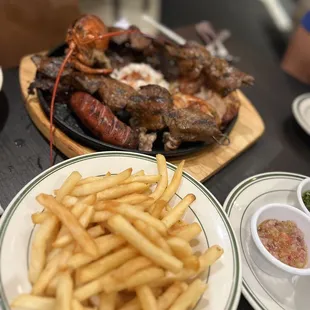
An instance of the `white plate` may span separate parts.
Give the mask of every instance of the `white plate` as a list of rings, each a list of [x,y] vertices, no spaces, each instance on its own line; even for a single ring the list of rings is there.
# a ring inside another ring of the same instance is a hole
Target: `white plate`
[[[303,129],[310,135],[310,93],[307,93],[297,97],[293,102],[292,107],[292,111],[294,116],[296,120]]]
[[[41,192],[50,193],[59,186],[72,171],[77,170],[85,177],[93,175],[104,174],[108,171],[117,173],[129,167],[136,171],[143,169],[149,174],[154,174],[158,171],[155,158],[141,154],[121,152],[104,152],[86,155],[67,160],[45,171],[26,185],[16,196],[10,204],[1,219],[0,236],[0,291],[4,310],[9,309],[9,301],[18,294],[30,292],[30,285],[27,278],[27,270],[29,250],[29,243],[34,226],[31,221],[31,214],[42,209],[34,198]],[[204,186],[184,172],[181,186],[173,200],[177,202],[188,193],[193,193],[197,198],[184,218],[189,222],[198,221],[204,230],[200,235],[195,251],[204,251],[209,245],[218,244],[223,247],[225,252],[221,259],[211,269],[208,275],[204,276],[205,281],[209,281],[209,286],[205,294],[198,304],[197,309],[224,310],[222,309],[232,310],[237,308],[241,292],[241,273],[240,256],[235,236],[227,218],[220,204]],[[168,173],[171,180],[175,166],[168,163]]]
[[[242,292],[254,308],[258,310],[267,309],[277,310],[281,309],[288,310],[309,310],[310,298],[309,290],[310,284],[310,277],[289,276],[285,279],[274,275],[272,276],[263,271],[263,262],[258,262],[257,250],[251,236],[250,227],[250,223],[251,217],[257,209],[267,204],[274,203],[283,203],[299,208],[299,204],[297,200],[296,191],[298,185],[306,176],[296,174],[281,172],[271,172],[257,175],[247,179],[235,187],[228,196],[224,204],[224,209],[228,215],[237,237],[241,252],[243,279],[243,283]]]

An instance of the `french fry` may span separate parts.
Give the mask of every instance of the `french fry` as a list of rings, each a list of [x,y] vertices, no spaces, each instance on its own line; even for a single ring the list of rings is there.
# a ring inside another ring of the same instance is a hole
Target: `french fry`
[[[104,235],[105,231],[105,228],[101,225],[97,225],[95,226],[94,226],[88,229],[87,231],[92,238],[96,238],[100,236]]]
[[[137,272],[127,279],[125,279],[122,281],[117,281],[113,276],[113,271],[110,275],[109,273],[106,278],[102,280],[103,286],[103,288],[106,293],[108,293],[116,291],[120,291],[126,289],[132,289],[142,285],[148,284],[153,282],[153,281],[163,277],[164,275],[164,270],[160,268],[154,267],[148,267]]]
[[[48,310],[53,310],[55,309],[55,305],[56,303],[54,298],[44,297],[31,295],[29,294],[21,294],[11,302],[11,307],[14,308],[30,309],[35,310],[43,310],[41,309]]]
[[[126,303],[119,308],[118,310],[140,310],[141,308],[140,302],[139,301],[137,297],[135,297],[135,298]]]
[[[104,178],[109,176],[112,174],[109,172],[107,172],[106,175],[102,176],[93,176],[82,179],[77,183],[77,186],[89,183],[100,180],[104,179]]]
[[[152,243],[132,226],[127,220],[120,215],[116,215],[111,217],[108,221],[109,226],[110,226],[125,239],[137,249],[137,250],[157,264],[174,272],[178,272],[182,269],[183,265],[181,261],[174,257],[168,254],[161,249],[157,247]]]
[[[113,269],[118,267],[124,263],[132,258],[137,256],[138,252],[134,248],[130,247],[126,247],[119,250],[92,263],[78,270],[77,277],[80,284],[88,282],[104,274]]]
[[[64,182],[63,184],[57,192],[56,196],[56,200],[57,202],[61,202],[64,197],[69,194],[70,194],[73,189],[80,180],[83,177],[77,171],[73,171],[69,176]]]
[[[156,183],[160,180],[161,176],[159,175],[147,175],[145,176],[132,176],[125,180],[122,184],[127,184],[135,182],[139,182],[148,184],[152,184]]]
[[[171,199],[175,194],[181,182],[182,178],[183,169],[185,161],[184,160],[180,162],[180,163],[176,169],[170,184],[167,187],[160,199],[169,202]]]
[[[116,199],[116,201],[124,203],[132,204],[133,205],[138,204],[142,202],[147,200],[148,198],[148,196],[144,194],[137,193],[134,193],[127,195]]]
[[[54,297],[56,296],[56,292],[57,284],[59,278],[59,274],[57,273],[50,282],[49,282],[47,287],[45,291],[45,294],[50,297]]]
[[[114,210],[112,209],[119,207],[125,206],[137,209],[143,211],[146,209],[147,209],[147,205],[144,205],[144,202],[140,203],[136,205],[134,205],[117,201],[118,200],[104,200],[102,201],[98,201],[100,202],[96,203],[95,208],[97,212],[103,211],[107,211],[110,209]],[[147,198],[147,200],[145,202],[149,202],[149,198]]]
[[[59,310],[66,310],[71,309],[73,292],[73,281],[71,277],[69,272],[67,271],[68,272],[63,272],[59,277],[57,285],[56,294],[56,309]]]
[[[59,221],[57,217],[51,216],[42,223],[39,228],[36,232],[33,239],[31,249],[29,269],[29,281],[33,284],[36,282],[45,266],[46,258],[46,250],[52,234],[59,225]]]
[[[144,192],[143,193],[143,194],[148,196],[152,194],[153,192],[150,188],[148,189]],[[155,200],[154,201],[156,200],[153,198],[151,198]]]
[[[145,174],[144,170],[140,170],[135,173],[131,175],[133,176],[144,176]]]
[[[93,182],[80,185],[75,187],[71,194],[74,196],[80,197],[81,196],[85,196],[90,194],[94,194],[104,190],[115,186],[120,183],[126,179],[131,175],[132,169],[130,168],[114,176],[110,176]]]
[[[158,232],[158,231],[151,226],[149,226],[144,222],[140,220],[135,220],[133,223],[134,227],[141,233],[145,236],[153,243],[159,247],[167,253],[172,255],[172,252],[167,242]]]
[[[33,224],[42,224],[45,220],[51,216],[52,216],[52,213],[48,212],[38,212],[33,214],[31,215],[33,216],[31,216]]]
[[[187,257],[191,256],[193,253],[192,254],[192,249],[188,242],[183,239],[175,237],[172,237],[167,239],[167,242],[176,257],[181,259]]]
[[[74,310],[85,310],[85,309],[81,303],[75,299],[73,299],[71,305],[71,309]]]
[[[83,301],[87,299],[91,296],[104,292],[108,294],[114,292],[120,291],[127,288],[134,288],[134,287],[149,283],[160,278],[164,276],[164,272],[161,268],[151,267],[142,270],[133,275],[127,279],[124,279],[124,281],[117,281],[113,276],[113,271],[98,278],[84,285],[77,288],[74,293],[74,298],[80,301]]]
[[[137,207],[141,207],[141,209],[145,210],[150,208],[150,207],[154,205],[155,200],[154,199],[149,197],[147,200],[140,203],[135,206]]]
[[[103,293],[100,294],[100,303],[99,310],[115,310],[116,308],[116,303],[117,293],[115,292],[109,294]]]
[[[123,196],[128,195],[134,193],[140,193],[148,189],[148,185],[143,183],[135,182],[127,184],[119,185],[112,187],[106,189],[97,193],[97,199],[98,201],[103,200],[111,200],[119,198]]]
[[[40,275],[38,279],[34,284],[32,288],[32,294],[35,295],[39,295],[37,296],[43,295],[44,292],[49,283],[57,273],[60,264],[63,260],[66,255],[66,251],[62,251],[59,255],[55,256],[46,266],[45,268]]]
[[[166,201],[162,200],[157,200],[155,203],[153,208],[151,212],[150,212],[153,217],[158,218],[159,218],[161,213],[162,213],[162,210],[166,207],[167,203]]]
[[[77,202],[78,204],[79,198],[69,195],[65,195],[67,196],[64,196],[62,200],[62,204],[66,207],[70,208],[76,204]]]
[[[91,238],[87,232],[81,225],[72,213],[61,205],[51,196],[44,194],[40,194],[37,198],[37,200],[57,216],[62,223],[67,227],[75,241],[78,243],[85,252],[94,257],[98,257],[98,249],[96,244],[92,238]]]
[[[86,228],[92,219],[93,216],[95,212],[93,207],[92,206],[88,206],[83,213],[79,219],[79,222],[83,228]],[[69,244],[73,239],[72,235],[68,232],[69,233],[65,234],[58,238],[56,240],[53,244],[53,247],[63,247]]]
[[[197,273],[195,270],[191,269],[187,269],[183,268],[180,272],[176,273],[167,272],[164,277],[155,281],[150,285],[153,287],[164,287],[173,283],[177,281],[184,281],[189,279],[196,275]]]
[[[155,297],[152,291],[149,286],[145,285],[143,285],[136,288],[136,293],[140,303],[143,310],[157,310],[157,302]]]
[[[165,208],[164,207],[159,217],[161,219],[163,219],[168,213],[172,211],[172,208],[167,204]]]
[[[200,296],[203,294],[207,287],[208,286],[199,279],[195,279],[188,287],[187,290],[180,295],[175,301],[169,309],[170,310],[186,310],[190,307],[194,307],[193,303],[198,301]]]
[[[106,207],[114,208],[112,207],[117,207],[121,205],[121,202],[114,200],[105,200],[101,201],[98,201],[95,205],[95,210],[98,211],[106,210],[108,208]]]
[[[196,273],[199,270],[200,266],[199,258],[197,256],[193,255],[190,256],[186,257],[185,256],[182,260],[183,264],[184,264],[184,268],[189,269],[191,269],[195,271]]]
[[[221,257],[224,252],[224,250],[219,246],[218,245],[214,245],[207,249],[204,254],[203,254],[199,257],[200,269],[199,271],[201,272],[205,270],[212,265]]]
[[[63,249],[63,254],[59,260],[58,270],[63,271],[67,269],[67,265],[68,261],[72,255],[76,247],[75,243],[72,243],[68,245]]]
[[[113,214],[112,212],[105,210],[103,211],[97,211],[95,212],[91,221],[93,223],[99,223],[107,221]]]
[[[106,274],[88,283],[77,288],[74,292],[74,298],[81,302],[85,300],[86,300],[92,296],[100,293],[104,291],[103,290],[104,281],[109,275],[110,274]]]
[[[76,218],[80,218],[85,211],[89,205],[90,204],[94,203],[96,199],[96,196],[94,195],[88,195],[78,200],[78,202],[71,208],[71,212]],[[69,230],[64,226],[62,226],[60,230],[56,240],[60,238],[65,235],[70,234]],[[52,245],[55,246],[55,245],[56,244]]]
[[[120,236],[109,234],[111,235],[105,235],[95,239],[99,252],[98,258],[102,256],[107,254],[113,250],[121,246],[126,243],[125,239]],[[70,258],[68,262],[68,267],[74,269],[78,268],[95,260],[95,258],[91,256],[86,253],[77,253]]]
[[[149,196],[152,198],[154,198],[155,201],[159,199],[162,196],[166,189],[168,184],[168,178],[167,169],[166,160],[164,156],[160,154],[157,154],[156,156],[157,162],[158,172],[161,177],[154,192]]]
[[[183,283],[183,285],[179,282],[175,282],[175,283],[168,287],[164,293],[158,298],[157,303],[158,310],[167,310],[174,302],[180,294],[184,291],[184,287],[182,286],[186,283]]]
[[[47,263],[51,261],[55,256],[59,254],[62,250],[61,248],[54,248],[48,253],[46,261]]]
[[[113,275],[116,279],[121,280],[128,278],[138,271],[145,268],[150,266],[153,265],[153,262],[147,258],[142,256],[138,256],[131,259],[124,263],[124,264],[114,271]]]
[[[180,220],[191,203],[196,199],[195,195],[191,194],[187,194],[182,200],[182,201],[177,204],[162,220],[162,221],[168,229],[169,228],[179,220]]]
[[[193,223],[186,226],[178,228],[179,229],[169,230],[169,234],[176,237],[181,238],[188,242],[193,239],[200,234],[202,230],[199,224],[197,223]]]
[[[171,226],[171,230],[176,229],[187,226],[188,224],[182,219],[179,220],[174,224]]]
[[[124,205],[119,207],[113,208],[107,208],[108,210],[109,211],[120,214],[132,220],[140,220],[153,227],[157,230],[160,234],[165,236],[167,234],[167,230],[164,224],[159,220],[153,217],[148,213],[138,210],[129,206]]]

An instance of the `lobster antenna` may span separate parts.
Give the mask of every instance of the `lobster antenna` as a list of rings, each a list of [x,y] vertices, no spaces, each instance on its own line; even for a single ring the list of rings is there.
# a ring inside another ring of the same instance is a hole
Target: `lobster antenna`
[[[112,32],[109,32],[103,35],[96,36],[96,37],[84,40],[83,40],[82,44],[87,44],[97,40],[101,40],[107,38],[121,35],[126,34],[138,32],[140,32],[140,30],[132,29],[134,30],[124,30]]]
[[[54,140],[53,133],[54,129],[53,122],[54,108],[56,95],[61,76],[64,70],[65,66],[68,61],[74,50],[75,46],[74,46],[70,48],[70,49],[62,63],[57,76],[56,79],[53,90],[51,102],[50,107],[50,131],[49,135],[50,149],[50,165],[53,166],[53,148]]]

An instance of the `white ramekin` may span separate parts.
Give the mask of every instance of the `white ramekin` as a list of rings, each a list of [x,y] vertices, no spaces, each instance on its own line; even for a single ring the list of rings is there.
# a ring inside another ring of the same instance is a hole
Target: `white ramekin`
[[[301,211],[294,207],[289,205],[277,203],[272,203],[274,204],[269,204],[257,210],[254,214],[251,219],[251,233],[255,244],[259,251],[264,257],[268,262],[285,272],[290,274],[302,276],[306,276],[310,275],[310,217]],[[304,233],[305,244],[306,243],[308,251],[308,262],[306,267],[302,269],[289,266],[283,263],[272,255],[267,250],[262,243],[258,235],[257,228],[259,224],[268,219],[275,219],[281,221],[285,221],[290,220],[296,223],[297,227]]]
[[[303,211],[309,216],[310,216],[310,212],[305,205],[302,198],[302,194],[306,191],[309,191],[310,189],[310,178],[306,178],[301,182],[297,188],[297,198],[300,206]]]

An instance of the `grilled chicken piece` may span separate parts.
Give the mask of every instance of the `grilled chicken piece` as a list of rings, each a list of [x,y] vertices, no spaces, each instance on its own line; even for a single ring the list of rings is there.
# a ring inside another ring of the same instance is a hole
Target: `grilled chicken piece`
[[[237,116],[240,106],[240,101],[237,93],[233,92],[228,95],[224,97],[221,96],[217,93],[211,90],[206,90],[204,89],[198,94],[196,96],[206,101],[211,106],[215,109],[219,117],[220,121],[220,127],[224,129],[230,121]]]
[[[231,92],[245,85],[253,85],[254,81],[253,77],[236,69],[236,68],[229,65],[226,60],[214,57],[212,64],[208,67],[204,68],[206,79],[207,85],[212,89],[218,92],[224,96],[228,95]]]
[[[164,118],[165,115],[169,110],[172,106],[172,101],[171,96],[168,90],[162,87],[155,85],[150,84],[146,86],[141,87],[137,94],[130,97],[130,99],[127,104],[126,110],[132,115],[131,124],[134,127],[143,127],[150,131],[154,131],[164,129],[166,126]]]
[[[181,76],[185,77],[189,80],[196,80],[202,75],[204,75],[206,79],[206,85],[216,91],[223,95],[227,95],[232,91],[244,85],[252,85],[254,81],[253,77],[244,73],[229,65],[227,61],[216,57],[211,56],[211,55],[204,46],[195,42],[189,42],[182,46],[176,47],[167,45],[167,49],[171,56],[174,56],[177,60]]]
[[[182,141],[187,142],[193,142],[197,141],[206,142],[210,142],[215,139],[218,139],[222,134],[219,128],[220,120],[216,110],[204,100],[193,96],[178,93],[173,95],[173,108],[169,110],[167,114],[165,114],[165,121],[169,129],[169,133],[164,133],[164,138],[165,150],[172,150],[178,148]]]

